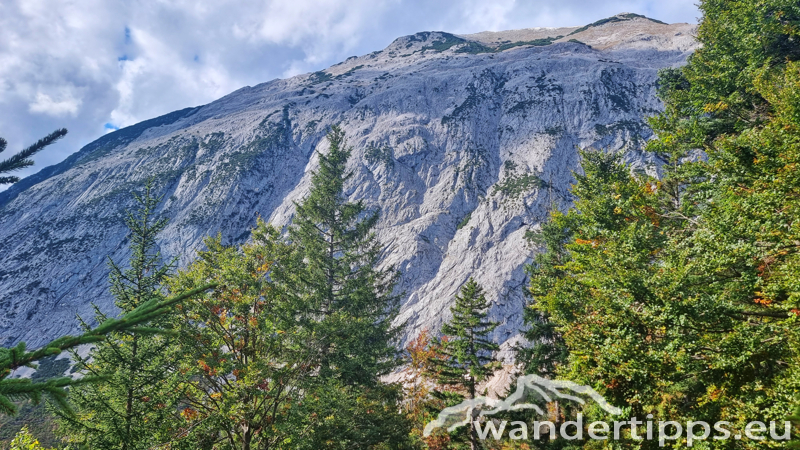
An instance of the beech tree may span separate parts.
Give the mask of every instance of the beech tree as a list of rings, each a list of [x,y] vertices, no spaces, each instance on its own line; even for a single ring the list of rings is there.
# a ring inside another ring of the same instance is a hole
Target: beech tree
[[[798,258],[800,191],[796,167],[800,163],[798,99],[800,95],[800,4],[790,0],[753,2],[707,0],[699,3],[704,16],[697,33],[701,45],[684,67],[662,71],[659,94],[665,102],[665,111],[650,121],[658,136],[647,147],[665,161],[657,178],[633,172],[620,156],[591,151],[582,152],[582,169],[573,188],[575,209],[551,221],[562,234],[555,246],[547,250],[552,266],[536,263],[531,284],[533,299],[530,306],[562,340],[564,352],[553,369],[556,376],[593,386],[613,405],[630,408],[630,417],[657,416],[676,421],[729,421],[732,434],[742,433],[748,420],[776,421],[778,437],[797,397],[800,338],[798,331],[800,262]],[[760,442],[707,440],[705,446],[758,448]],[[655,441],[631,442],[631,446],[657,448]],[[584,416],[603,417],[603,412],[589,409]]]
[[[174,318],[179,340],[168,367],[179,375],[181,398],[180,416],[176,424],[167,427],[173,434],[171,442],[179,448],[271,449],[297,447],[293,437],[304,429],[297,415],[297,406],[306,396],[304,389],[313,369],[313,350],[308,348],[309,332],[295,319],[299,308],[295,297],[288,295],[272,278],[280,265],[292,265],[293,251],[281,239],[276,229],[260,221],[250,242],[241,246],[224,246],[220,237],[205,239],[206,250],[199,253],[199,259],[170,279],[169,284],[172,290],[180,291],[213,282],[218,285],[215,289],[185,304]]]

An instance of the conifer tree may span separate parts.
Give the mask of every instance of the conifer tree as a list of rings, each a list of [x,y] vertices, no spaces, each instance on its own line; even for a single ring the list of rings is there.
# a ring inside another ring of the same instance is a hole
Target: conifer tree
[[[162,316],[153,319],[149,324],[150,330],[111,333],[95,345],[87,358],[81,358],[74,352],[81,375],[102,378],[102,382],[73,387],[70,391],[69,400],[74,409],[74,414],[57,411],[61,424],[60,428],[71,442],[87,445],[93,449],[146,449],[158,442],[158,435],[163,423],[175,413],[178,397],[173,374],[166,370],[166,353],[176,339],[168,333],[159,332],[169,328],[168,318]],[[125,222],[130,230],[131,252],[128,269],[124,269],[109,259],[111,288],[116,304],[123,312],[131,312],[148,300],[164,298],[161,285],[173,264],[163,264],[161,254],[157,250],[156,235],[166,227],[166,219],[156,217],[155,210],[161,198],[153,196],[153,181],[149,180],[141,196],[135,195],[137,209],[129,212]],[[98,322],[104,322],[108,317],[96,308]]]
[[[374,385],[380,377],[399,365],[399,354],[394,344],[399,329],[391,325],[397,312],[398,298],[392,294],[397,274],[391,269],[377,270],[380,247],[373,232],[379,216],[377,211],[367,212],[362,201],[350,203],[344,194],[344,184],[353,175],[347,172],[346,165],[352,150],[346,146],[344,132],[337,126],[333,126],[327,137],[330,143],[328,154],[319,154],[319,169],[312,175],[310,195],[299,205],[289,232],[290,240],[301,249],[304,262],[301,276],[297,277],[295,285],[299,294],[305,298],[307,318],[316,335],[319,354],[320,374],[322,378],[338,377],[345,385]]]
[[[119,318],[106,320],[98,326],[77,336],[64,336],[53,340],[33,351],[28,351],[24,341],[11,348],[0,348],[0,414],[15,415],[18,409],[13,402],[18,401],[31,400],[37,405],[43,396],[47,396],[66,412],[70,413],[70,408],[66,400],[65,388],[100,381],[100,377],[91,376],[75,379],[68,377],[52,378],[44,382],[34,382],[30,379],[24,378],[8,379],[14,369],[25,367],[36,368],[35,362],[49,356],[54,356],[82,345],[93,344],[104,340],[107,334],[116,332],[141,333],[153,333],[160,330],[141,327],[156,318],[173,311],[175,306],[188,299],[216,286],[216,283],[208,283],[194,289],[180,293],[163,300],[156,298],[148,300],[135,309]]]
[[[540,232],[529,237],[533,242],[543,248],[543,252],[535,255],[533,263],[524,267],[530,278],[530,287],[524,292],[531,302],[523,311],[524,322],[528,326],[521,332],[528,343],[515,347],[517,364],[523,369],[524,374],[534,373],[547,378],[555,378],[557,368],[567,361],[568,351],[556,324],[551,321],[548,312],[536,308],[535,298],[547,293],[557,281],[565,276],[564,266],[569,260],[569,254],[563,246],[570,236],[570,216],[553,209],[548,221],[542,224]]]
[[[478,385],[492,376],[502,365],[492,356],[500,347],[488,337],[499,324],[487,319],[490,303],[486,300],[482,287],[471,277],[455,298],[455,304],[451,307],[452,319],[442,326],[441,355],[433,360],[433,369],[438,383],[456,391],[435,391],[437,397],[451,401],[465,398],[470,400],[475,398]],[[468,439],[472,450],[479,447],[473,424],[471,420]]]
[[[0,161],[0,174],[5,174],[11,172],[33,165],[34,163],[30,158],[37,153],[58,140],[67,134],[67,130],[62,128],[57,130],[16,154],[10,158]],[[20,179],[15,176],[0,176],[0,185],[16,183]],[[6,149],[7,143],[6,139],[0,138],[0,153]]]
[[[344,193],[345,184],[351,176],[346,167],[351,151],[346,145],[344,132],[336,125],[328,132],[329,152],[319,155],[319,169],[313,174],[309,196],[299,204],[288,237],[300,255],[302,262],[295,273],[275,274],[304,303],[299,315],[302,328],[312,331],[306,344],[315,351],[309,362],[318,367],[317,374],[304,389],[306,393],[301,412],[302,420],[297,429],[309,431],[297,435],[294,442],[303,442],[303,448],[374,448],[379,445],[399,448],[407,441],[411,423],[399,411],[400,388],[380,383],[379,377],[397,367],[400,362],[396,339],[400,329],[391,324],[397,313],[398,299],[393,293],[397,275],[392,269],[377,269],[380,247],[373,232],[379,216],[377,211],[368,212],[362,202],[349,202]]]

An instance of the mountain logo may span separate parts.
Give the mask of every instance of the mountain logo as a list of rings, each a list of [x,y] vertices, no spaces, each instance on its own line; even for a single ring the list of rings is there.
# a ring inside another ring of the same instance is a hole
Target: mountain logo
[[[502,400],[481,396],[444,409],[439,413],[436,419],[428,423],[423,432],[424,437],[428,437],[437,428],[444,428],[448,431],[452,431],[482,416],[488,416],[507,411],[517,411],[531,409],[541,415],[545,415],[545,410],[542,405],[530,401],[534,399],[548,403],[558,399],[564,399],[576,402],[580,404],[585,404],[585,400],[578,395],[587,396],[605,411],[613,415],[621,414],[621,409],[610,404],[598,393],[591,387],[564,380],[550,380],[534,375],[527,375],[518,378],[515,392]]]

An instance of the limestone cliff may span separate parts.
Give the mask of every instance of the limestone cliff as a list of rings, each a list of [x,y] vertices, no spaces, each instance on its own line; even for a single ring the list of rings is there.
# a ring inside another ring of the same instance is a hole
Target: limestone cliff
[[[153,175],[164,198],[161,211],[171,222],[159,239],[162,252],[186,265],[209,234],[222,233],[226,242],[244,242],[258,215],[281,225],[291,221],[294,203],[307,193],[310,172],[316,167],[315,150],[324,149],[327,126],[340,122],[354,148],[347,194],[381,210],[378,236],[385,247],[383,262],[403,272],[400,290],[406,292],[400,320],[407,322],[406,337],[414,336],[421,328],[437,329],[449,316],[449,306],[460,285],[472,275],[485,287],[494,305],[492,316],[502,322],[495,335],[498,342],[513,343],[522,323],[524,265],[534,253],[523,236],[544,220],[551,204],[568,207],[571,172],[579,166],[577,147],[594,147],[610,151],[626,150],[628,160],[645,169],[658,163],[638,151],[651,134],[643,119],[660,111],[655,89],[658,69],[683,64],[695,46],[692,24],[665,24],[633,14],[622,14],[584,27],[542,28],[458,36],[441,32],[425,32],[397,39],[384,50],[349,59],[326,70],[243,88],[206,106],[186,109],[108,134],[56,166],[50,167],[0,194],[0,346],[24,340],[33,346],[77,329],[76,313],[90,319],[92,301],[105,311],[113,310],[107,282],[107,257],[121,262],[127,258],[126,230],[121,219],[134,191]]]

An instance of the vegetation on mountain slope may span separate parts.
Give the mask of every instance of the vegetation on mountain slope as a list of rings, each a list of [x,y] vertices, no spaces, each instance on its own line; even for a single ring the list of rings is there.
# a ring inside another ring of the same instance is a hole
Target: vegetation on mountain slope
[[[394,270],[377,268],[380,247],[372,234],[378,214],[344,198],[349,152],[342,130],[333,127],[309,196],[298,205],[295,220],[285,235],[260,222],[247,245],[226,247],[219,238],[209,238],[196,263],[166,280],[171,291],[192,293],[165,327],[178,331],[173,344],[163,350],[165,371],[175,379],[175,389],[155,396],[179,395],[156,425],[163,448],[370,448],[650,448],[696,446],[704,448],[752,448],[785,446],[784,420],[798,420],[800,328],[800,243],[800,171],[800,5],[791,0],[739,1],[704,0],[698,36],[703,45],[686,67],[664,71],[660,91],[667,109],[651,123],[658,136],[648,147],[666,162],[657,178],[633,171],[619,155],[582,150],[582,172],[575,175],[574,209],[553,212],[533,241],[543,250],[528,268],[530,301],[526,314],[528,344],[517,349],[517,364],[524,372],[588,384],[623,412],[613,419],[596,405],[551,405],[547,418],[560,425],[582,413],[588,420],[618,420],[725,421],[731,434],[745,434],[747,421],[777,422],[779,440],[638,440],[627,427],[619,440],[477,440],[475,434],[441,433],[422,439],[418,430],[437,413],[430,411],[479,394],[478,382],[494,373],[496,345],[487,337],[496,325],[486,320],[487,302],[475,282],[464,285],[440,340],[425,333],[408,347],[409,379],[404,387],[380,381],[401,364],[396,349]],[[109,374],[90,381],[106,387],[109,397],[126,383]],[[532,424],[542,417],[515,410],[507,417]],[[11,366],[22,356],[29,362],[55,351],[26,356],[7,351]],[[133,395],[134,402],[168,405],[170,400]],[[124,448],[135,448],[144,437],[131,435]]]
[[[742,434],[746,421],[777,421],[779,436],[800,389],[797,319],[800,313],[797,221],[800,186],[797,177],[800,94],[800,6],[796,2],[779,0],[763,2],[707,1],[700,4],[705,16],[697,35],[703,45],[684,68],[664,71],[661,92],[667,110],[651,122],[658,136],[648,147],[668,161],[659,179],[635,174],[615,156],[583,151],[583,174],[577,176],[575,209],[554,215],[542,234],[546,249],[531,269],[530,339],[549,337],[556,346],[522,351],[528,366],[596,387],[611,403],[626,407],[626,417],[653,416],[681,422],[729,420],[733,434]],[[753,441],[707,441],[704,445],[716,447],[756,447]],[[654,441],[630,442],[626,445],[641,447],[657,446]]]

